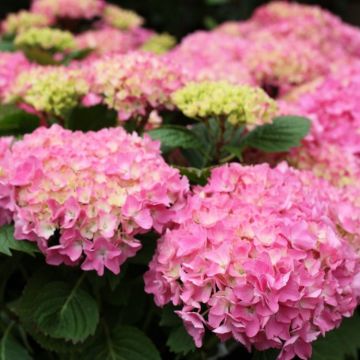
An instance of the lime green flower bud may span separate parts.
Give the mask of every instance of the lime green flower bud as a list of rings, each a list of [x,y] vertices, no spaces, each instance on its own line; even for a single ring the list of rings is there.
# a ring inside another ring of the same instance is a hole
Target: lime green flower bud
[[[88,91],[88,86],[85,80],[81,78],[81,74],[77,71],[59,67],[52,67],[46,68],[38,67],[26,72],[21,73],[18,77],[7,99],[7,102],[20,102],[28,104],[37,110],[43,112],[57,116],[64,116],[70,110],[79,104],[80,100]]]
[[[212,117],[225,118],[234,125],[238,125],[245,124],[249,127],[271,122],[276,115],[278,110],[276,102],[267,95],[262,89],[243,85],[244,86],[235,85],[225,82],[201,82],[199,83],[191,83],[187,85],[173,94],[172,99],[175,105],[188,117],[198,119],[208,119]]]
[[[165,33],[161,34],[156,34],[152,36],[149,40],[144,43],[141,49],[145,51],[151,52],[157,54],[163,54],[167,52],[171,49],[176,45],[176,39],[172,35]]]
[[[37,27],[37,28],[41,27],[45,27],[49,25],[49,19],[45,16],[41,14],[34,13],[24,10],[17,13],[12,13],[8,15],[2,24],[2,28],[4,33],[12,35]]]
[[[16,36],[15,40],[15,44],[18,48],[23,49],[34,48],[38,48],[55,52],[63,52],[67,50],[70,50],[75,47],[75,40],[73,35],[69,32],[56,29],[46,28],[32,28],[28,30],[23,32],[22,32]]]
[[[144,23],[144,19],[136,13],[134,11],[123,9],[115,5],[106,5],[103,16],[104,19],[107,24],[113,27],[123,30],[134,29],[132,28],[140,27]]]

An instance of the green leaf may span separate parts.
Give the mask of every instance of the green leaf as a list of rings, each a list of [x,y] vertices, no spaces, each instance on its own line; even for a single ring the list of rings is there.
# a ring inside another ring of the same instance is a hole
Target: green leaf
[[[271,124],[267,124],[257,127],[246,135],[243,139],[239,147],[248,146],[267,152],[284,152],[294,147],[299,146],[301,141],[308,133],[310,129],[310,122],[307,118],[296,116],[284,116],[275,118]]]
[[[81,60],[87,57],[93,50],[94,49],[89,48],[85,48],[83,49],[75,50],[66,55],[65,56],[61,63],[64,65],[66,65],[70,64],[71,61],[76,60]]]
[[[15,105],[10,104],[8,105],[0,105],[0,136],[7,135],[18,135],[32,132],[39,126],[40,122],[39,118],[35,115],[26,112],[16,107]]]
[[[241,162],[243,159],[242,153],[244,149],[244,147],[236,146],[232,146],[228,145],[224,147],[226,151],[227,151],[231,154],[235,155]]]
[[[147,134],[151,136],[152,139],[156,140],[160,140],[162,145],[162,151],[165,153],[176,148],[191,149],[200,148],[201,144],[197,136],[190,130],[184,127],[175,125],[165,125],[161,127],[147,132]]]
[[[58,339],[63,339],[74,343],[81,342],[95,333],[99,320],[99,313],[97,304],[93,298],[86,292],[79,288],[80,279],[77,284],[72,287],[67,283],[59,281],[46,283],[40,287],[43,281],[33,281],[31,286],[27,287],[15,310],[25,323],[34,323],[41,332],[48,336]]]
[[[37,63],[41,65],[58,65],[59,61],[55,60],[54,55],[52,51],[34,47],[25,47],[21,49],[29,60]]]
[[[191,167],[202,169],[207,167],[212,161],[215,153],[216,145],[217,141],[219,140],[220,132],[218,121],[215,119],[210,119],[208,123],[208,127],[205,123],[199,123],[192,125],[191,130],[197,137],[199,140],[200,144],[199,148],[195,149],[183,149],[182,152]]]
[[[192,184],[203,185],[205,185],[209,176],[211,172],[211,168],[197,169],[198,168],[188,167],[176,166],[177,169],[179,169],[181,174],[187,177]]]
[[[351,356],[357,360],[357,352],[360,347],[360,339],[359,335],[360,323],[360,316],[356,313],[352,318],[344,320],[339,328],[325,335],[325,337],[318,340],[313,344],[313,354],[311,358],[313,360],[345,360],[347,356]]]
[[[167,345],[172,352],[178,354],[186,355],[190,352],[195,350],[195,347],[194,342],[192,338],[187,332],[184,327],[185,326],[180,326],[180,327],[173,329],[170,333],[169,337],[167,341]]]
[[[13,225],[6,225],[0,228],[0,253],[4,254],[8,256],[12,256],[12,250],[18,251],[20,252],[24,252],[30,255],[34,256],[34,253],[39,252],[35,244],[25,240],[16,240],[14,237],[14,229]]]
[[[150,339],[141,331],[135,327],[125,326],[117,326],[110,331],[104,323],[103,331],[102,329],[92,344],[90,344],[88,348],[83,351],[79,357],[79,360],[86,360],[90,359],[95,360],[161,360],[161,357],[158,351]]]
[[[13,324],[11,324],[7,329],[4,334],[0,342],[0,360],[30,360],[32,359],[25,348],[19,344],[19,342],[11,335],[11,331]]]
[[[0,39],[0,52],[14,52],[16,49],[12,41],[6,40],[4,39]]]
[[[109,110],[106,106],[100,105],[89,107],[78,107],[72,110],[67,119],[65,124],[66,128],[73,130],[92,131],[97,131],[103,128],[113,127],[117,125],[117,115],[115,111]]]
[[[81,345],[75,345],[71,342],[59,339],[52,338],[40,332],[34,327],[30,328],[27,328],[27,330],[31,336],[43,349],[54,352],[59,353],[68,353],[81,350]]]

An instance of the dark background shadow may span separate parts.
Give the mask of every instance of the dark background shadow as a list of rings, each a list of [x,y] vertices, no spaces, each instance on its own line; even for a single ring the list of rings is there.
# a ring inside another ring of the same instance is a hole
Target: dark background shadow
[[[167,31],[179,38],[195,30],[213,26],[226,20],[235,19],[244,19],[248,18],[256,7],[269,1],[263,0],[117,0],[112,0],[111,2],[135,10],[145,17],[147,21],[146,25],[159,31]],[[360,0],[307,0],[298,2],[313,4],[317,4],[332,11],[342,17],[347,22],[360,26]],[[30,0],[0,0],[0,17],[3,18],[7,13],[16,11],[22,8],[28,8]]]

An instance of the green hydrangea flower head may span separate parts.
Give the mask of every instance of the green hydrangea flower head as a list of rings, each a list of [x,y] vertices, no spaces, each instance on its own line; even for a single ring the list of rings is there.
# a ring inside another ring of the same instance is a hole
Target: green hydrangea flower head
[[[82,77],[79,71],[71,70],[61,67],[37,67],[25,72],[21,73],[16,80],[6,100],[8,102],[20,102],[28,104],[38,111],[62,117],[70,110],[77,106],[84,95],[88,92],[89,88],[87,83]]]
[[[35,28],[46,27],[49,25],[50,21],[45,15],[31,12],[24,10],[14,13],[10,13],[2,23],[2,29],[5,34],[14,35],[27,30],[31,28]]]
[[[171,35],[167,33],[164,33],[160,34],[156,34],[152,36],[143,44],[141,49],[145,51],[151,52],[155,54],[159,54],[160,55],[165,53],[172,49],[176,44],[176,38]]]
[[[213,117],[220,118],[225,118],[234,125],[238,125],[245,124],[249,127],[271,122],[273,118],[277,115],[278,109],[276,102],[267,95],[261,88],[253,87],[246,85],[235,85],[225,82],[218,82],[204,81],[206,82],[190,83],[172,95],[172,99],[175,105],[188,117],[198,119],[208,119]]]
[[[32,28],[28,30],[23,32],[22,32],[16,36],[15,40],[15,44],[18,48],[23,49],[34,48],[38,48],[54,52],[62,52],[73,49],[75,46],[75,38],[70,32],[57,29],[47,28]]]
[[[139,27],[144,23],[144,19],[139,15],[135,12],[130,10],[124,9],[115,5],[107,5],[104,10],[103,17],[104,21],[109,25],[115,28],[122,30],[127,30]]]

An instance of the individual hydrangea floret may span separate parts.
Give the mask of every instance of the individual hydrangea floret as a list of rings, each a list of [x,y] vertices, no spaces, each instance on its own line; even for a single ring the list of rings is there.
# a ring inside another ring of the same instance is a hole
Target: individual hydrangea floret
[[[107,5],[104,10],[103,18],[107,25],[117,28],[121,30],[126,30],[133,29],[139,27],[144,23],[144,19],[135,12],[134,11],[121,8],[115,5]]]
[[[70,32],[57,29],[47,28],[32,28],[17,35],[15,39],[15,45],[21,49],[38,48],[46,50],[53,52],[62,52],[73,49],[75,46],[75,41],[74,37]]]
[[[176,38],[171,35],[166,33],[161,33],[163,34],[155,34],[152,36],[142,45],[141,50],[148,51],[157,54],[162,54],[166,53],[176,45]]]
[[[14,83],[7,96],[6,102],[25,103],[38,111],[62,117],[70,110],[78,105],[83,96],[87,94],[89,87],[82,75],[80,71],[72,70],[62,67],[42,67],[38,66],[20,74]]]
[[[92,63],[84,70],[91,74],[91,91],[103,97],[106,105],[118,111],[120,120],[127,120],[132,117],[147,117],[153,109],[173,109],[173,105],[171,99],[171,94],[183,85],[183,78],[180,70],[168,60],[150,53],[142,52],[133,52],[125,55],[116,55],[102,58]]]
[[[231,124],[246,124],[250,126],[271,122],[277,113],[277,107],[276,102],[266,95],[262,89],[248,86],[243,86],[233,85],[226,82],[202,82],[198,83],[191,83],[187,85],[173,94],[172,98],[176,106],[187,116],[191,118],[204,119],[215,117],[227,119]]]
[[[26,58],[21,52],[0,52],[0,102],[3,102],[6,97],[7,97],[12,86],[17,77],[23,72],[27,71],[30,67],[30,63]]]
[[[261,351],[270,348],[282,349],[278,360],[290,360],[297,356],[303,360],[311,357],[311,342],[339,325],[343,317],[350,317],[356,308],[359,290],[355,277],[359,270],[359,257],[344,235],[349,219],[336,215],[340,204],[343,210],[349,205],[346,201],[333,203],[329,200],[332,193],[338,198],[336,188],[306,172],[298,172],[283,163],[273,170],[267,165],[244,167],[238,164],[230,164],[214,169],[206,187],[198,187],[177,216],[181,223],[179,227],[167,231],[160,240],[149,270],[145,275],[145,291],[154,294],[157,305],[162,306],[170,302],[177,307],[177,313],[197,346],[201,347],[206,328],[210,330],[224,341],[232,338],[241,343],[249,349],[253,346]]]
[[[33,0],[31,11],[36,13],[40,13],[45,15],[53,21],[60,18],[77,19],[91,19],[101,15],[105,5],[105,0]]]
[[[104,129],[98,132],[72,132],[54,124],[51,128],[40,128],[14,144],[12,148],[12,163],[9,184],[16,187],[15,238],[19,240],[34,241],[45,255],[48,263],[55,265],[63,263],[70,265],[81,264],[82,270],[96,270],[99,275],[103,275],[105,267],[118,275],[121,265],[128,257],[134,256],[141,247],[141,243],[135,236],[148,232],[152,229],[161,232],[164,226],[169,224],[175,213],[182,206],[184,197],[188,190],[188,181],[180,176],[179,171],[167,165],[161,156],[159,142],[155,142],[146,136],[142,138],[135,133],[129,134],[121,128]]]
[[[13,187],[9,183],[9,171],[11,162],[10,157],[10,147],[14,139],[10,137],[0,137],[0,227],[11,222],[15,208],[15,191]]]
[[[9,35],[13,35],[29,29],[35,27],[45,27],[51,24],[49,20],[45,15],[34,13],[27,11],[23,10],[17,13],[13,13],[9,14],[3,22],[1,27],[3,32]]]

